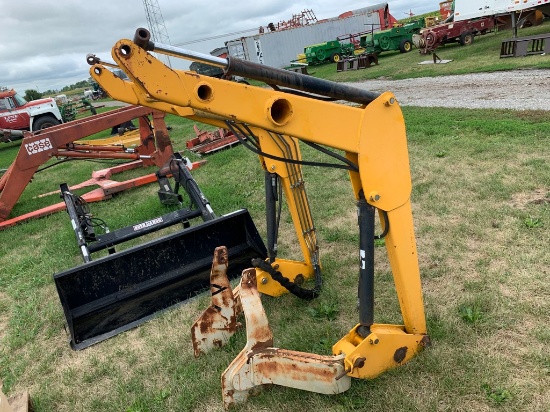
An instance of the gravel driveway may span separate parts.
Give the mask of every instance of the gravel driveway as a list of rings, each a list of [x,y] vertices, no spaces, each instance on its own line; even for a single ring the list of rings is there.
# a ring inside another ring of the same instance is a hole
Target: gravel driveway
[[[550,110],[550,69],[544,70],[521,70],[459,75],[417,78],[401,80],[369,80],[361,82],[346,83],[357,87],[376,92],[392,91],[402,106],[440,107],[475,108],[492,108],[522,110]],[[97,102],[97,105],[112,106],[126,106],[126,103],[114,101]]]
[[[376,92],[392,91],[402,106],[440,107],[475,108],[490,108],[524,110],[550,110],[550,69],[544,70],[522,70],[447,76],[418,78],[401,80],[369,80],[362,82],[347,83],[356,87]]]

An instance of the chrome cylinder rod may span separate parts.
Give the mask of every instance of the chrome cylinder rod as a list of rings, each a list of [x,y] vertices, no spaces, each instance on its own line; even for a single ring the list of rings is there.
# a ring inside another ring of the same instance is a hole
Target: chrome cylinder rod
[[[226,59],[185,49],[178,48],[173,46],[151,41],[150,38],[150,33],[147,29],[141,28],[137,28],[133,41],[134,43],[145,50],[170,56],[184,58],[190,60],[208,64],[225,69],[228,67],[228,60]]]

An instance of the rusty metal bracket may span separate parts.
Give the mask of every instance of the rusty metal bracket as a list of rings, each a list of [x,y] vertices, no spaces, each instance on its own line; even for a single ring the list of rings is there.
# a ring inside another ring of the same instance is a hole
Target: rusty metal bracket
[[[191,329],[191,337],[193,345],[195,357],[199,357],[201,353],[204,354],[215,348],[219,348],[226,344],[241,325],[237,321],[237,317],[242,311],[238,287],[233,291],[227,276],[228,262],[228,252],[225,246],[215,248],[210,278],[210,287],[212,303],[201,315],[195,322]]]
[[[222,375],[222,396],[226,410],[234,404],[245,402],[253,388],[268,384],[273,384],[325,394],[339,394],[350,388],[351,379],[344,367],[344,355],[326,356],[287,350],[273,347],[273,336],[257,289],[256,270],[252,268],[243,271],[241,282],[233,291],[226,274],[228,266],[227,248],[223,246],[215,249],[211,274],[211,285],[212,303],[197,320],[192,327],[191,332],[195,356],[223,346],[239,328],[240,324],[237,320],[238,315],[243,312],[246,320],[247,342],[244,348],[228,367]]]
[[[345,391],[351,387],[351,379],[345,372],[344,355],[326,356],[287,350],[273,347],[273,336],[264,310],[261,301],[256,282],[256,270],[247,268],[243,272],[240,287],[240,300],[246,321],[247,343],[243,349],[222,374],[222,394],[225,408],[229,409],[232,405],[246,401],[251,390],[264,384],[273,384],[325,394],[337,394]]]

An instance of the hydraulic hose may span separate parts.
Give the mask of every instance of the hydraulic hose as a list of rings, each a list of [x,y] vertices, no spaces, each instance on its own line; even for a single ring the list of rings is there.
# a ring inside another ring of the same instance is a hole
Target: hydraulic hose
[[[319,266],[314,264],[315,278],[315,285],[313,289],[306,289],[291,281],[287,278],[283,276],[281,272],[272,267],[267,261],[258,258],[252,260],[252,265],[270,274],[273,280],[278,282],[292,294],[302,299],[309,300],[313,299],[319,296],[322,286],[322,279]]]

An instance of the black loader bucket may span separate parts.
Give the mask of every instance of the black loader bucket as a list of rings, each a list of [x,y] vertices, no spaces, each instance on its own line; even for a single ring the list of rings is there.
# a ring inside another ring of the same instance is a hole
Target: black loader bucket
[[[209,284],[213,253],[217,246],[227,246],[230,264],[227,275],[231,278],[239,277],[244,269],[251,266],[251,258],[266,258],[266,249],[247,210],[243,209],[177,232],[93,261],[54,275],[54,279],[65,315],[71,337],[71,347],[78,350],[106,339],[136,326],[151,318],[154,314],[186,300],[207,289]]]

